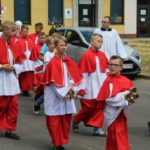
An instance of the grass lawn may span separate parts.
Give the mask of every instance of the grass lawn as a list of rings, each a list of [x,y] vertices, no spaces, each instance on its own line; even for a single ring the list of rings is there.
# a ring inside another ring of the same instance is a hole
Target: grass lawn
[[[140,55],[142,60],[141,61],[141,73],[143,74],[150,75],[150,40],[130,40],[128,41],[127,41],[129,45],[135,48]]]

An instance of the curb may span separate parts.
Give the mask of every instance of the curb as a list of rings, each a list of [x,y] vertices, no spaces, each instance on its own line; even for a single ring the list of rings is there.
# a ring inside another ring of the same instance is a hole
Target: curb
[[[140,74],[136,76],[138,77],[136,78],[148,79],[150,79],[150,75]]]

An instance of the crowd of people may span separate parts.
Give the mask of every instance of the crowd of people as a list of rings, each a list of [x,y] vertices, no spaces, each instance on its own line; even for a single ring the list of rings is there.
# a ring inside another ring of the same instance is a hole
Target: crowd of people
[[[78,64],[66,55],[67,45],[67,39],[59,34],[56,29],[51,29],[47,36],[43,31],[43,23],[35,23],[35,33],[29,35],[29,30],[28,26],[24,25],[19,21],[15,23],[11,21],[4,21],[2,24],[2,33],[0,39],[0,92],[0,130],[5,130],[5,136],[12,139],[20,140],[20,137],[15,133],[17,125],[18,111],[18,95],[22,90],[22,95],[25,96],[30,97],[29,90],[34,90],[34,94],[35,94],[33,102],[34,108],[34,113],[38,114],[41,108],[41,104],[44,104],[44,111],[46,118],[46,124],[51,140],[51,146],[56,150],[65,150],[64,145],[68,143],[69,139],[69,133],[72,121],[72,128],[76,134],[79,132],[79,124],[82,120],[85,126],[92,127],[94,136],[106,137],[106,150],[130,150],[129,146],[126,113],[129,106],[135,102],[138,96],[133,84],[129,79],[121,75],[120,73],[123,67],[123,60],[127,58],[127,55],[121,40],[117,32],[109,27],[111,20],[109,16],[103,17],[102,28],[96,29],[91,37],[91,41],[90,46],[87,50],[81,57]],[[81,108],[77,114],[74,99],[80,100]],[[105,120],[109,129],[106,132],[102,130],[104,121]]]

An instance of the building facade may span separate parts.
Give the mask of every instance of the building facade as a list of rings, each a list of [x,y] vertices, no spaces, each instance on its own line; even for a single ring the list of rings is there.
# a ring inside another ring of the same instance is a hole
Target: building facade
[[[150,0],[92,0],[0,0],[1,10],[1,17],[0,15],[1,22],[8,19],[14,21],[19,20],[28,25],[30,29],[30,32],[34,32],[34,24],[41,21],[44,25],[44,30],[46,33],[50,29],[52,24],[58,24],[64,26],[72,26],[76,27],[80,26],[101,27],[101,21],[104,16],[112,16],[112,28],[115,28],[119,32],[121,36],[129,38],[142,37],[150,37],[150,30],[149,26],[150,22]]]

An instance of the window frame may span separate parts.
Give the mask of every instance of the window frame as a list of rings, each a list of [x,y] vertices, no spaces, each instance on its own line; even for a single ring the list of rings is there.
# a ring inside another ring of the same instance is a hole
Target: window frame
[[[31,25],[31,0],[29,0],[29,8],[28,6],[29,10],[29,19],[28,23],[24,23],[21,19],[20,21],[25,25]],[[15,9],[14,11],[14,21],[18,21],[16,20],[15,19]],[[15,8],[15,0],[14,1],[14,10]]]
[[[125,6],[125,0],[122,0],[122,5],[121,6],[122,21],[121,22],[113,22],[112,20],[111,23],[112,25],[124,25],[124,6]],[[112,17],[112,15],[111,15],[111,3],[110,3],[110,16]],[[111,2],[113,2],[111,1]]]
[[[63,25],[64,23],[64,0],[62,0],[62,7],[61,5],[62,9],[62,23],[55,23],[49,22],[49,4],[50,0],[48,0],[48,7],[47,5],[48,9],[48,25]]]
[[[67,30],[65,36],[69,44],[70,43],[71,45],[72,41],[76,41],[77,40],[81,42],[83,42],[80,36],[76,31],[72,30]],[[75,35],[76,34],[75,38],[77,36],[79,37],[75,39],[74,37],[73,34]],[[70,38],[68,34],[68,33],[71,33]],[[74,39],[72,40],[73,37]],[[71,42],[70,40],[71,39]]]
[[[62,29],[58,30],[59,34],[63,36],[65,36],[65,31],[66,33],[65,29]]]

